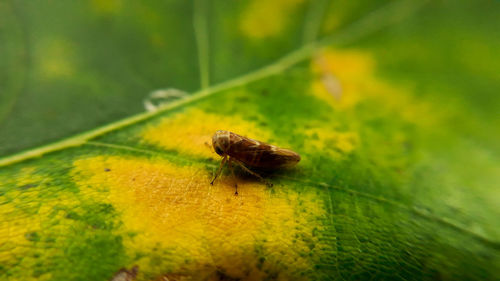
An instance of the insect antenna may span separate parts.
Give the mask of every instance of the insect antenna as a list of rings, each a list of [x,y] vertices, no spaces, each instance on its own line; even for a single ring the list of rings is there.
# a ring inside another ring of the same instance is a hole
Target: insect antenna
[[[205,140],[204,145],[207,146],[210,150],[211,152],[215,153],[215,152],[212,145],[211,145],[206,141]]]

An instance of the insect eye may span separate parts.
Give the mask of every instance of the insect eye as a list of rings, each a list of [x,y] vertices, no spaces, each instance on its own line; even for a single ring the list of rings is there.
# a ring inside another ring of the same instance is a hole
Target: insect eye
[[[221,157],[224,153],[221,148],[217,146],[215,149],[217,154],[221,155]]]

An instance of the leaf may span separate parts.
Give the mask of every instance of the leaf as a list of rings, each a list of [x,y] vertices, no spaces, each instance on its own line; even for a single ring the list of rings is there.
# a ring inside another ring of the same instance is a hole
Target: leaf
[[[54,128],[43,117],[31,135],[15,128],[56,105],[69,111],[61,115],[67,126],[81,131],[105,120],[140,110],[109,106],[100,110],[106,117],[94,117],[89,108],[97,95],[108,105],[118,100],[127,106],[141,103],[145,92],[169,86],[187,91],[200,90],[151,112],[140,113],[78,135],[0,159],[0,276],[4,279],[31,280],[106,280],[135,277],[139,280],[258,280],[405,279],[492,280],[499,274],[500,252],[499,205],[498,102],[495,95],[499,88],[497,50],[500,44],[495,12],[499,3],[481,2],[428,3],[417,1],[395,1],[381,6],[322,1],[253,1],[239,3],[171,1],[149,7],[117,1],[78,3],[53,2],[47,6],[14,1],[1,4],[3,37],[12,39],[2,64],[22,69],[18,74],[1,69],[8,101],[18,99],[29,103],[3,102],[2,112],[14,121],[0,136],[31,136],[18,146],[8,139],[6,152],[24,148],[52,138],[40,134]],[[212,187],[209,182],[221,158],[210,150],[210,138],[216,129],[226,129],[297,151],[303,158],[297,167],[267,175],[274,185],[271,189],[240,170],[235,179],[227,172]],[[18,46],[32,46],[32,64],[19,64]],[[153,82],[134,88],[136,70]],[[18,43],[27,31],[40,37],[34,44]],[[38,105],[29,87],[47,95],[47,100]],[[73,120],[75,107],[84,112],[86,121]],[[63,128],[54,130],[59,137],[73,132]],[[71,59],[65,56],[65,44],[71,45]],[[234,197],[233,180],[237,180],[239,195]],[[86,95],[82,82],[95,91]],[[59,101],[64,94],[70,95],[67,102]],[[30,113],[14,110],[12,103]],[[37,20],[48,24],[35,28]],[[114,52],[111,46],[125,44]],[[73,97],[81,98],[82,103],[74,103]],[[48,36],[62,35],[58,41]]]

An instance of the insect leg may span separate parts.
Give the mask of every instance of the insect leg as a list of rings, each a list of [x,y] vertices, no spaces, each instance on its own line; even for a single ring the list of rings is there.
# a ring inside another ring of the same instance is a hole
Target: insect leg
[[[269,187],[271,187],[273,186],[272,183],[269,182],[263,178],[263,177],[247,168],[244,164],[237,160],[232,160],[235,162],[240,165],[241,168],[250,174],[258,178],[263,182]]]
[[[221,163],[213,179],[210,184],[213,185],[213,184],[215,180],[220,174],[224,165],[227,160],[228,155],[225,155],[221,162]]]
[[[234,180],[235,191],[235,195],[238,195],[237,186],[237,181],[235,176],[234,169],[232,163],[234,161],[233,158],[229,158],[228,162],[228,166],[232,174],[232,176]]]

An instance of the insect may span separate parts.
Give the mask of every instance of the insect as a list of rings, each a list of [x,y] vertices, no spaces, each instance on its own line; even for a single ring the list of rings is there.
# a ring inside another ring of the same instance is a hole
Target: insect
[[[233,176],[234,177],[233,163],[238,164],[243,170],[257,177],[264,182],[271,186],[263,177],[247,168],[246,166],[271,170],[295,166],[301,160],[300,155],[293,151],[258,141],[224,130],[219,130],[212,136],[212,144],[216,153],[223,157],[219,167],[211,183],[212,185],[221,172],[223,167],[227,162]],[[237,185],[235,182],[235,195],[237,195]]]

